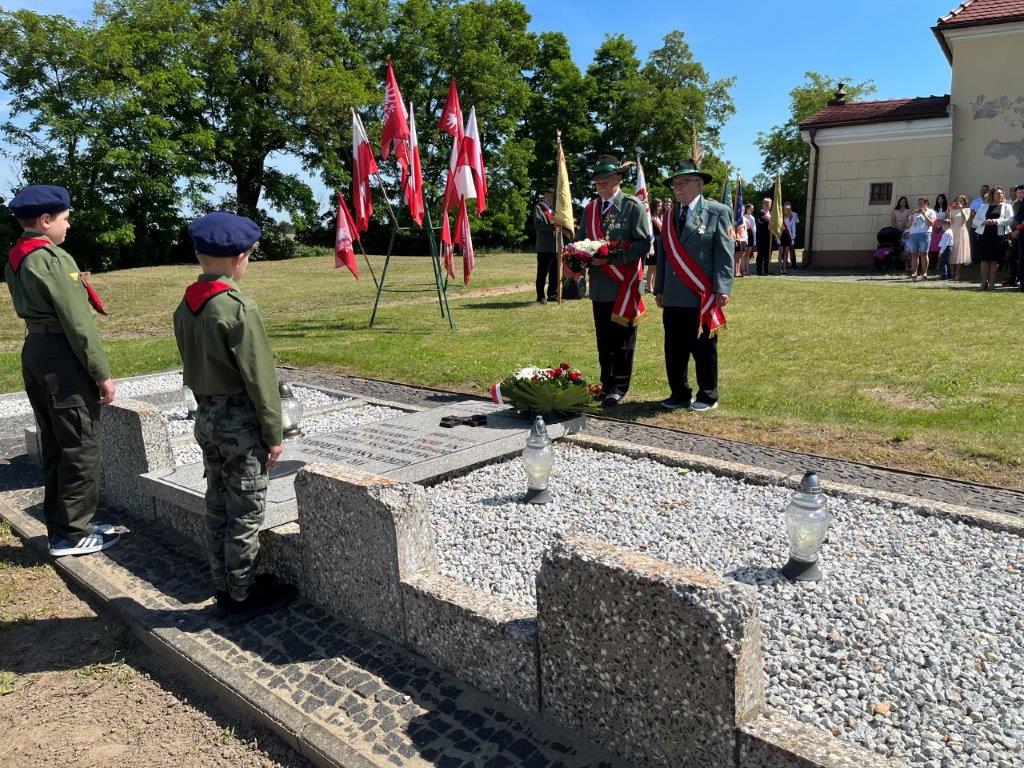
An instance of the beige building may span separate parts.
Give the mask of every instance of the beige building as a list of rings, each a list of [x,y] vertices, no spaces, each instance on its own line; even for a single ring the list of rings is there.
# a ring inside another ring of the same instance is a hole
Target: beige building
[[[1024,181],[1024,78],[1020,77],[1019,52],[1024,44],[1024,0],[969,0],[938,21],[933,30],[952,67],[951,95],[868,102],[847,102],[841,88],[828,106],[800,125],[803,138],[811,147],[807,219],[806,252],[816,267],[857,267],[869,265],[876,246],[876,231],[889,224],[897,199],[906,195],[912,208],[922,194],[934,202],[936,194],[977,196],[981,184],[1001,185],[1006,189]]]

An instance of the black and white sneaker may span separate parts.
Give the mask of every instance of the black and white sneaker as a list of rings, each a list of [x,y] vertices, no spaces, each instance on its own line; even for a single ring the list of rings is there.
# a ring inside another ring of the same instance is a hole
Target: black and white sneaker
[[[71,555],[86,555],[104,550],[116,544],[119,539],[119,534],[111,533],[104,533],[97,530],[88,533],[76,542],[71,542],[62,538],[56,538],[49,543],[49,554],[54,557],[59,557]]]
[[[708,403],[697,400],[691,403],[689,407],[691,411],[698,412],[705,412],[717,409],[718,405],[717,401],[713,403]]]

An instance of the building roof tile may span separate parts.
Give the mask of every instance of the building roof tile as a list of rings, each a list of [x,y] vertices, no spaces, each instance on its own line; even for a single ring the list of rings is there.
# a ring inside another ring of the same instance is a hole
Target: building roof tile
[[[829,105],[800,124],[801,129],[813,127],[817,128],[939,118],[949,116],[949,95],[912,98],[857,102],[852,102],[840,105]]]
[[[1017,20],[1024,19],[1024,0],[967,0],[937,21],[938,28],[948,28],[960,26],[968,26],[1003,23]]]

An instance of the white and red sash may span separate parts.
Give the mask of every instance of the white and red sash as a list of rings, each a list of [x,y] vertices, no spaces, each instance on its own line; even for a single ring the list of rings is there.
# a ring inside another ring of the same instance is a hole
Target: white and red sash
[[[706,325],[711,335],[715,335],[721,327],[726,324],[726,319],[721,308],[714,304],[715,295],[711,281],[697,262],[685,249],[675,226],[675,214],[673,209],[672,219],[662,229],[662,235],[666,257],[676,275],[685,286],[699,296],[699,323],[701,327]]]
[[[639,260],[633,265],[603,265],[598,268],[619,287],[613,308],[611,319],[620,324],[629,326],[636,325],[646,309],[640,293],[643,270],[643,260]],[[597,240],[604,240],[605,236],[603,231],[601,209],[603,203],[598,197],[588,203],[584,214],[588,239]],[[625,249],[628,245],[628,241],[622,241],[621,247]]]

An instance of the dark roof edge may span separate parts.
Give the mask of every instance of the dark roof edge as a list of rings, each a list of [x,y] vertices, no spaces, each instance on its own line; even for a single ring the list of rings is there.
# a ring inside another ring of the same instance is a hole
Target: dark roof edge
[[[939,42],[950,64],[952,64],[952,53],[941,31],[947,30],[986,26],[996,26],[1013,23],[1024,22],[1024,14],[1016,14],[1011,16],[989,19],[979,19],[960,22],[945,22],[940,18],[932,30]]]
[[[813,128],[819,129],[857,125],[865,125],[895,122],[911,122],[919,120],[925,120],[940,119],[943,117],[949,117],[948,104],[944,115],[921,116],[915,117],[891,116],[884,116],[876,118],[857,119],[824,123],[802,123],[797,126],[800,131],[809,130]]]

